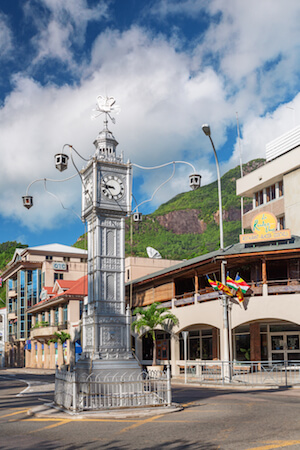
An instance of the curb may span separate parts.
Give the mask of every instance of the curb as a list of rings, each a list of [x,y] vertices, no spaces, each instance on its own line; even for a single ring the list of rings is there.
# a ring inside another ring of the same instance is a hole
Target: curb
[[[137,408],[131,409],[127,408],[115,410],[93,411],[80,412],[76,413],[57,406],[53,403],[48,403],[29,410],[27,414],[28,416],[40,418],[50,418],[69,420],[79,420],[88,418],[91,419],[124,419],[141,418],[167,414],[180,411],[184,409],[181,405],[175,403],[168,407]]]

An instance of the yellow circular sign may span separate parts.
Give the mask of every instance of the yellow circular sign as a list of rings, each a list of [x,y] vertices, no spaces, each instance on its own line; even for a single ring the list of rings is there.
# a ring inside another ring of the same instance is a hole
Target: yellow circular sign
[[[254,217],[254,218],[251,225],[252,232],[260,236],[262,236],[270,232],[276,231],[277,225],[277,220],[274,214],[267,212],[263,212]]]

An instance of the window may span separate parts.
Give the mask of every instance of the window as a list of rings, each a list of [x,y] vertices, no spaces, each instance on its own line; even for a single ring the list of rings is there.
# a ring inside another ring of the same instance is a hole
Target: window
[[[51,261],[52,261],[53,257],[54,256],[46,255],[45,259],[46,257],[46,260]]]
[[[275,199],[276,197],[276,192],[275,185],[274,183],[271,187],[270,185],[270,201]]]
[[[280,217],[278,218],[278,222],[279,228],[280,230],[285,229],[285,216]]]
[[[262,205],[263,203],[263,190],[262,190],[255,193],[255,197],[256,207]]]
[[[194,360],[198,359],[209,360],[213,360],[212,341],[212,329],[204,329],[202,330],[193,330],[189,331],[187,346],[187,359]],[[180,359],[183,360],[185,359],[184,350],[184,341],[180,333]]]
[[[283,181],[281,181],[278,183],[279,189],[279,197],[283,196],[284,195],[283,186]]]
[[[63,280],[63,273],[54,273],[54,284],[56,280]]]
[[[63,261],[65,262],[69,262],[70,261],[70,257],[63,257]]]

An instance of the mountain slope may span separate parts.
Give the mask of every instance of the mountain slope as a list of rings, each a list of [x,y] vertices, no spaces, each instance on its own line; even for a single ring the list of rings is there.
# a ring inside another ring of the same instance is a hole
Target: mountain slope
[[[163,258],[176,259],[188,259],[214,250],[219,248],[219,223],[218,200],[218,188],[216,181],[195,191],[191,191],[179,194],[162,205],[153,213],[143,217],[142,223],[134,223],[131,218],[126,219],[126,255],[147,257],[146,247],[151,246],[160,252]],[[221,180],[222,192],[224,239],[225,246],[238,242],[238,237],[241,232],[240,211],[241,198],[236,196],[236,179],[240,178],[240,167],[238,166],[224,174]],[[243,173],[247,174],[264,164],[265,159],[256,159],[243,165]],[[74,245],[81,248],[86,248],[85,236],[81,236]],[[252,199],[244,199],[244,211],[250,210]]]

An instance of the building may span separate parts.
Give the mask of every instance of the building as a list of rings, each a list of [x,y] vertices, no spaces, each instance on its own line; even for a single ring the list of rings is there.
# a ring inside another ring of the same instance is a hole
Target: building
[[[250,354],[250,359],[255,361],[300,360],[300,238],[295,236],[288,240],[274,243],[267,242],[258,244],[236,244],[228,247],[223,251],[216,251],[178,264],[171,267],[128,282],[126,288],[128,302],[131,289],[133,306],[146,306],[157,300],[179,318],[179,325],[174,328],[172,336],[164,330],[156,330],[159,363],[163,364],[170,360],[173,374],[179,374],[180,368],[184,366],[183,343],[181,331],[188,331],[188,360],[222,360],[224,350],[223,333],[223,309],[221,305],[218,292],[214,291],[208,282],[206,275],[220,280],[221,263],[226,260],[226,269],[233,279],[237,273],[251,286],[242,304],[234,297],[229,302],[230,346],[231,360],[244,361],[246,353]],[[152,344],[146,336],[139,338],[135,336],[136,354],[144,366],[152,363]]]
[[[157,271],[161,269],[167,268],[180,262],[180,260],[172,260],[160,258],[156,258],[132,257],[127,257],[125,260],[125,280],[126,282],[143,276]]]
[[[0,308],[0,368],[4,367],[5,365],[5,350],[6,332],[7,327],[6,323],[7,317],[7,312],[6,308]]]
[[[72,366],[81,353],[82,332],[81,325],[82,314],[87,293],[87,275],[75,280],[58,277],[47,274],[46,280],[50,281],[53,280],[54,285],[42,287],[40,292],[39,301],[28,307],[26,312],[31,319],[31,326],[28,337],[25,341],[25,366],[29,368],[38,368],[55,369],[56,365],[61,365],[65,363]],[[126,273],[137,275],[144,275],[172,265],[180,261],[174,261],[161,259],[141,258],[134,258],[130,257],[125,260]],[[54,337],[54,333],[63,331],[70,334],[70,339],[63,346],[63,350],[60,343],[48,343]],[[55,265],[60,263],[55,257]],[[66,256],[62,258],[66,261]],[[63,353],[65,361],[63,361]]]
[[[237,195],[245,197],[253,197],[253,206],[251,210],[243,214],[243,225],[244,229],[250,229],[253,219],[258,213],[262,211],[274,214],[278,222],[278,229],[291,229],[291,234],[300,235],[300,129],[300,125],[266,145],[266,164],[254,171],[237,180],[236,187]]]
[[[81,321],[84,304],[84,299],[87,295],[87,275],[85,275],[78,280],[56,280],[53,288],[44,287],[41,294],[41,301],[26,310],[31,316],[32,327],[30,333],[30,339],[26,341],[26,367],[54,369],[57,365],[60,366],[64,363],[68,365],[74,366],[76,358],[81,352]],[[59,342],[48,342],[55,337],[56,332],[61,332],[63,331],[71,336],[63,345]]]
[[[16,250],[12,260],[7,266],[2,274],[2,278],[7,287],[7,316],[8,328],[5,354],[7,367],[25,367],[25,342],[29,339],[31,327],[31,315],[27,310],[39,302],[42,290],[53,288],[55,284],[56,280],[77,280],[87,273],[87,251],[59,244],[51,244],[46,245]]]

